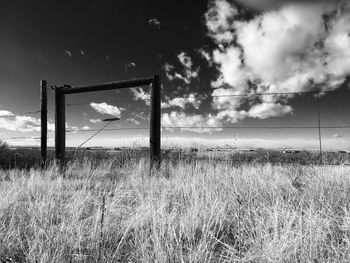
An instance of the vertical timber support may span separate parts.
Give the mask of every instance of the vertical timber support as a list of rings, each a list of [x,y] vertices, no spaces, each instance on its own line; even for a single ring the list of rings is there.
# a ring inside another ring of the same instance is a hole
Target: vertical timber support
[[[55,154],[56,160],[60,166],[62,172],[65,165],[66,128],[65,106],[65,95],[74,94],[98,91],[131,88],[149,85],[151,84],[151,107],[150,130],[150,168],[160,168],[161,158],[161,78],[158,74],[153,77],[149,78],[128,80],[84,86],[76,87],[71,87],[66,85],[62,87],[57,87],[55,90]]]
[[[321,124],[321,120],[320,103],[320,93],[318,93],[317,98],[317,104],[318,120],[318,125],[319,139],[319,143],[320,159],[320,164],[323,165],[323,156],[322,141],[322,137]]]
[[[41,142],[41,167],[43,170],[46,166],[47,158],[47,82],[43,79],[40,84],[41,92]]]
[[[151,169],[154,168],[159,169],[161,160],[161,77],[155,74],[152,86],[151,95],[151,107],[150,130],[150,155]]]
[[[61,169],[64,168],[65,162],[65,155],[66,133],[65,112],[65,96],[64,92],[62,88],[56,88],[55,91],[55,154],[56,160],[59,164]]]

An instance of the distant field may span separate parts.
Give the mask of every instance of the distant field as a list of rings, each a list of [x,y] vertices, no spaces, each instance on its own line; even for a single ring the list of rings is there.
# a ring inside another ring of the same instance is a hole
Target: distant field
[[[190,159],[165,162],[161,170],[150,177],[147,162],[143,157],[131,156],[131,159],[120,159],[113,161],[83,160],[69,165],[64,178],[58,172],[55,166],[50,166],[47,171],[10,169],[0,172],[0,262],[68,262],[350,262],[350,168],[346,166],[319,166],[315,165],[242,163],[237,165],[230,161]]]
[[[175,163],[179,160],[192,161],[202,160],[203,161],[219,161],[230,162],[236,165],[256,163],[285,164],[315,165],[320,164],[321,160],[320,155],[317,151],[303,151],[291,153],[286,153],[276,150],[266,150],[262,149],[254,151],[214,150],[215,151],[204,150],[197,152],[186,150],[163,150],[162,156],[165,161],[171,161]],[[140,149],[134,148],[126,148],[118,150],[95,149],[91,150],[85,149],[80,149],[75,155],[75,148],[67,148],[66,158],[68,162],[78,159],[82,159],[87,158],[96,163],[108,160],[115,162],[124,163],[130,161],[138,162],[141,159],[148,158],[149,153],[147,148]],[[40,167],[40,152],[39,148],[20,148],[16,149],[10,149],[0,150],[0,169],[28,169]],[[334,165],[339,165],[350,164],[350,154],[343,152],[325,152],[322,159],[323,164]],[[49,149],[48,154],[49,163],[54,163],[54,149]]]

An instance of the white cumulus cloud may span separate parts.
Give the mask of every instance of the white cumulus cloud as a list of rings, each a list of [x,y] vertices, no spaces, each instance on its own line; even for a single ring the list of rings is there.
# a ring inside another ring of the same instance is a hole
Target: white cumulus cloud
[[[189,94],[183,97],[178,97],[174,98],[162,103],[162,108],[167,109],[165,108],[177,107],[183,109],[185,109],[187,105],[191,105],[193,107],[197,109],[200,105],[201,104],[201,100],[199,99],[198,94],[192,93]]]
[[[125,71],[128,72],[131,70],[136,68],[136,63],[134,62],[127,62],[125,65]]]
[[[0,110],[0,117],[6,117],[15,116],[12,112],[5,110]]]
[[[198,52],[201,56],[203,58],[207,61],[209,66],[211,67],[212,65],[212,58],[210,52],[209,52],[206,50],[202,48],[201,48],[197,50]]]
[[[241,97],[214,97],[226,94],[230,95],[264,93],[281,93],[309,91],[317,89],[321,91],[337,89],[345,80],[350,73],[350,5],[348,1],[283,1],[284,4],[275,5],[278,1],[268,1],[274,5],[264,5],[269,7],[256,16],[249,20],[240,20],[239,12],[233,3],[225,0],[215,0],[210,2],[209,9],[205,16],[207,29],[209,34],[217,46],[212,53],[212,60],[221,75],[212,83],[214,100],[213,107],[219,111],[219,115],[225,116],[226,120],[232,121],[237,120],[237,114],[243,117],[265,118],[281,116],[292,113],[292,109],[288,104],[288,100],[296,95],[284,95],[266,96],[249,103],[250,107],[244,112],[240,108],[247,98]],[[252,1],[248,4],[257,5],[259,1]]]
[[[72,55],[71,51],[67,50],[65,50],[65,55],[69,57],[72,57]]]
[[[288,3],[292,3],[305,2],[312,3],[331,2],[329,3],[341,2],[341,0],[236,0],[245,6],[259,11],[269,10],[279,8],[284,5]]]
[[[91,104],[90,102],[90,106],[98,112],[98,113],[103,114],[110,115],[116,117],[121,115],[121,109],[118,108],[118,107],[111,105],[106,104],[108,103],[96,103],[92,102]]]
[[[102,120],[100,119],[90,119],[89,121],[94,124],[100,123]]]
[[[149,19],[148,23],[151,25],[152,25],[158,28],[159,29],[161,25],[160,21],[156,18],[151,18],[153,19]]]
[[[3,129],[16,132],[28,133],[31,132],[39,132],[41,129],[41,121],[40,119],[29,116],[17,116],[13,113],[9,111],[5,110],[1,110],[0,113],[0,129]],[[50,131],[54,131],[55,127],[53,123],[49,122],[48,123],[48,130]]]
[[[175,67],[169,63],[165,63],[163,67],[165,73],[168,80],[172,81],[176,79],[181,80],[186,84],[191,84],[192,80],[198,78],[200,67],[195,68],[192,59],[189,55],[184,52],[182,52],[178,54],[177,58],[179,62],[183,67],[183,69],[181,73],[175,71]]]
[[[213,37],[218,43],[226,42],[230,42],[234,39],[234,35],[230,31],[232,25],[232,21],[238,14],[237,9],[233,6],[226,0],[218,0],[216,1],[211,1],[209,4],[210,6],[208,11],[205,16],[206,20],[206,25],[209,31],[209,35]]]
[[[138,125],[140,124],[140,121],[139,121],[134,118],[130,118],[125,121],[128,122],[129,122],[133,124]]]
[[[282,105],[279,103],[262,103],[253,106],[248,113],[250,117],[262,119],[266,119],[270,117],[278,117],[283,116],[287,114],[289,114],[293,111],[291,107],[287,105]]]
[[[174,111],[170,113],[166,113],[162,114],[162,125],[165,129],[173,131],[177,126],[180,130],[185,131],[190,131],[198,133],[209,133],[215,131],[221,131],[220,127],[218,127],[219,124],[215,116],[210,114],[205,116],[197,114],[187,114],[184,112],[178,112]]]
[[[184,68],[184,74],[182,78],[186,84],[190,84],[192,79],[194,79],[198,78],[199,71],[200,69],[199,67],[195,68],[194,67],[192,59],[189,55],[184,52],[180,52],[182,53],[178,54],[178,59],[183,66]]]
[[[134,100],[139,101],[144,101],[149,107],[150,103],[150,93],[145,91],[143,88],[137,87],[139,88],[131,88],[130,90],[132,93],[134,97]]]

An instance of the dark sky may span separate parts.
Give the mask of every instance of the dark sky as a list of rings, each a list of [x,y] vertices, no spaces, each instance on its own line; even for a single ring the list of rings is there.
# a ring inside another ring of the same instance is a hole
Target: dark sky
[[[73,84],[104,81],[149,75],[160,72],[163,60],[173,59],[181,50],[193,50],[199,46],[198,41],[202,43],[206,39],[201,17],[206,9],[206,4],[198,5],[191,5],[184,1],[45,1],[3,1],[0,13],[0,22],[1,60],[8,62],[1,65],[1,80],[4,88],[8,87],[7,93],[18,89],[22,93],[26,91],[23,87],[37,86],[38,80],[44,79],[57,84],[66,83]],[[132,73],[125,72],[125,65],[132,61],[138,66]],[[156,18],[162,22],[160,30],[148,23],[150,18]],[[69,51],[72,56],[67,56],[64,51]],[[84,50],[85,56],[80,54]]]
[[[77,85],[151,76],[155,74],[162,75],[164,88],[163,99],[170,99],[175,96],[181,97],[191,93],[210,95],[212,91],[210,83],[216,79],[218,72],[201,57],[198,51],[201,47],[210,52],[214,49],[215,45],[208,35],[204,16],[208,9],[208,1],[148,1],[122,0],[118,1],[94,0],[27,1],[23,0],[14,1],[2,0],[0,11],[0,85],[2,93],[0,98],[1,110],[18,113],[37,110],[40,106],[39,82],[43,78],[53,85]],[[114,91],[76,95],[67,98],[67,103],[105,102],[123,109],[122,120],[110,127],[148,127],[148,121],[138,117],[143,113],[148,114],[148,106],[142,101],[134,101],[132,92],[125,90],[118,92]],[[236,136],[246,139],[290,139],[294,138],[312,140],[317,148],[317,131],[313,130],[293,131],[289,130],[275,131],[250,129],[245,131],[237,130],[227,130],[205,134],[199,134],[191,132],[164,132],[164,136],[169,140],[174,137],[180,138],[231,139]],[[317,125],[316,100],[308,95],[290,101],[294,109],[293,115],[262,120],[247,118],[237,125],[256,126],[279,125],[292,126]],[[322,116],[324,125],[339,125],[349,123],[348,118],[350,110],[347,105],[350,97],[346,94],[334,95],[322,98]],[[87,126],[92,129],[100,128],[102,123],[92,124],[91,120],[104,118],[89,105],[67,107],[67,120],[69,127],[81,128]],[[184,69],[177,57],[182,51],[192,58],[194,67],[200,67],[199,76],[187,84],[180,80],[168,81],[164,69],[165,62],[175,66],[175,72]],[[90,145],[105,145],[115,138],[147,137],[148,131],[135,131],[105,132]],[[198,109],[186,108],[186,114],[217,114],[211,110],[211,98],[204,99]],[[16,136],[37,136],[38,132],[23,133],[9,129],[0,129],[1,138]],[[69,134],[68,145],[78,145],[89,133],[83,134]],[[326,138],[344,137],[347,131],[330,130],[323,133]],[[49,90],[49,117],[53,122],[53,94]],[[21,140],[16,144],[37,144],[37,142]],[[158,19],[160,26],[150,23],[150,19]],[[136,120],[140,124],[130,123],[130,118]],[[52,144],[52,132],[48,143]],[[172,112],[170,108],[163,112]]]

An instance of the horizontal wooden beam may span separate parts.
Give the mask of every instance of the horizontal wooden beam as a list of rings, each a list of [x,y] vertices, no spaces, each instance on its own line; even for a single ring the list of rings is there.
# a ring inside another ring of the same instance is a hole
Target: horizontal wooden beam
[[[76,87],[65,87],[62,89],[65,95],[66,94],[73,94],[91,92],[109,90],[111,90],[129,88],[144,86],[149,85],[154,82],[154,78],[146,78],[144,79],[137,79],[131,80],[121,81],[92,85]]]

